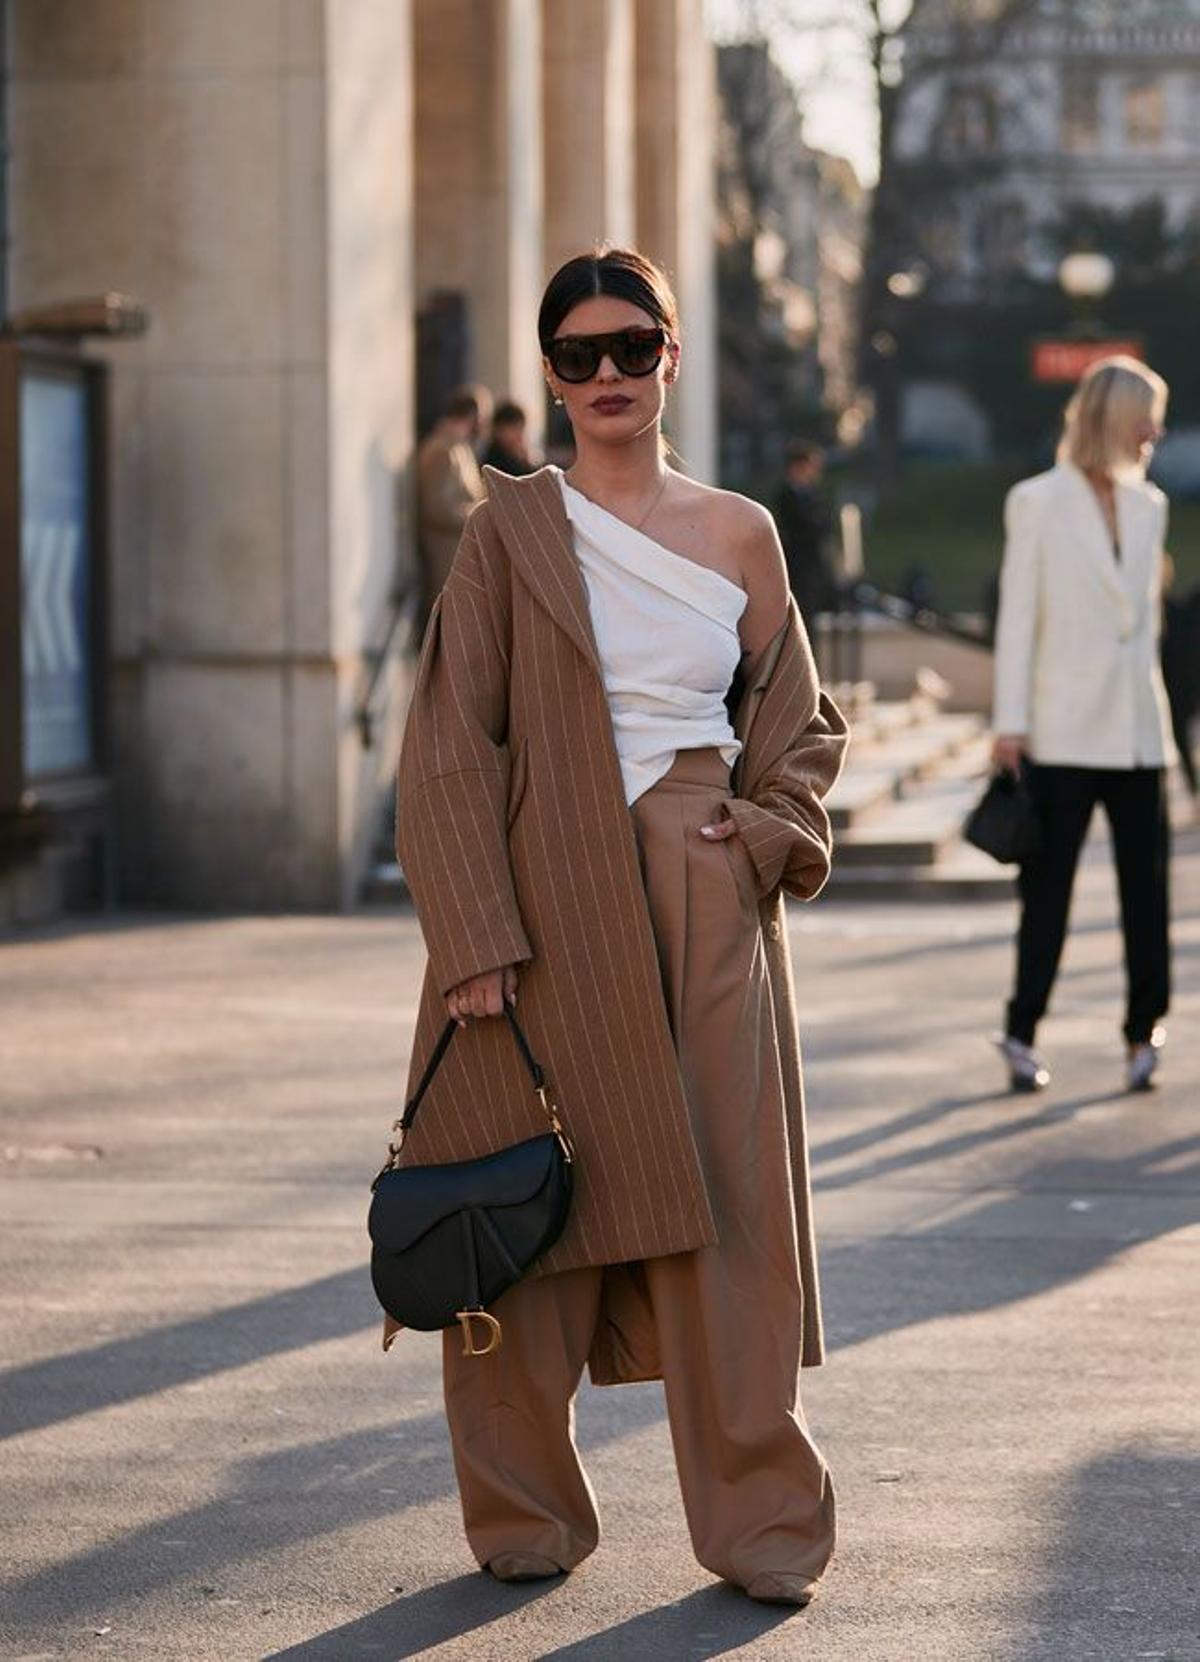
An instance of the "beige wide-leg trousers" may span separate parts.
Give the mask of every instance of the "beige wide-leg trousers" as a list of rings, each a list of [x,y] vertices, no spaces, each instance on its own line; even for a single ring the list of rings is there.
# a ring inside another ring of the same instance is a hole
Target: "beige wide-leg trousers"
[[[532,1553],[571,1569],[593,1550],[600,1536],[595,1497],[575,1447],[573,1400],[588,1358],[601,1377],[662,1377],[685,1511],[696,1556],[714,1574],[744,1586],[764,1573],[819,1578],[834,1548],[836,1506],[828,1471],[806,1428],[799,1400],[802,1298],[781,1083],[750,857],[736,836],[713,842],[700,836],[699,826],[719,818],[730,791],[728,766],[714,747],[680,752],[670,772],[631,806],[672,1030],[719,1233],[718,1246],[632,1264],[590,1268],[525,1279],[494,1305],[505,1335],[500,1349],[485,1357],[463,1357],[458,1329],[448,1330],[444,1348],[445,1397],[467,1536],[481,1566],[500,1553]]]

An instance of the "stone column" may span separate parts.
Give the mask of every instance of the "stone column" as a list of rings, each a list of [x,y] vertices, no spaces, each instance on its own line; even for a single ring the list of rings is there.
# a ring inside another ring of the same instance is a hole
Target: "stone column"
[[[679,302],[684,340],[684,360],[680,380],[668,410],[668,430],[688,472],[709,481],[716,473],[716,347],[714,242],[715,142],[715,58],[705,27],[703,0],[636,0],[636,186],[638,246],[668,270]]]
[[[200,5],[183,0],[9,0],[11,303],[14,308],[121,287],[146,300],[153,320],[147,338],[105,348],[112,363],[112,739],[124,897],[203,906],[334,906],[354,893],[391,759],[385,746],[363,753],[351,717],[367,651],[382,634],[399,541],[397,473],[411,446],[410,18],[407,0],[247,0]]]
[[[545,141],[546,273],[551,274],[568,258],[603,239],[622,246],[635,238],[634,159],[634,0],[571,0],[567,6],[548,3],[545,9],[543,56],[543,98]]]
[[[533,437],[539,433],[543,391],[536,337],[536,314],[542,278],[542,198],[541,11],[537,0],[415,0],[416,222],[416,279],[418,303],[436,288],[458,290],[468,298],[471,340],[471,376],[488,384],[496,395],[516,397],[529,411]]]

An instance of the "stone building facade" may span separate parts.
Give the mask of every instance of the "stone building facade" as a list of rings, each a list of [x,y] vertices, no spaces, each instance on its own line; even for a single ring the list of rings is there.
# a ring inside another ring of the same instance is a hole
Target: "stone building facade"
[[[949,290],[967,294],[1021,275],[1053,281],[1061,251],[1052,233],[1070,209],[1080,204],[1122,214],[1154,198],[1163,203],[1167,226],[1180,232],[1200,213],[1200,0],[990,0],[966,7],[943,0],[915,6],[904,32],[904,78],[889,161],[910,192],[914,218],[912,246]]]
[[[111,556],[104,697],[119,897],[203,907],[340,907],[356,900],[387,796],[412,664],[399,652],[384,665],[372,745],[364,745],[357,714],[398,590],[413,567],[409,475],[417,432],[415,319],[432,294],[455,294],[469,323],[465,372],[528,405],[536,438],[544,413],[534,316],[544,279],[563,256],[600,238],[633,239],[672,272],[681,304],[687,359],[670,417],[678,448],[701,477],[714,473],[716,417],[712,242],[713,62],[700,0],[94,0],[10,0],[7,48],[8,300],[10,311],[114,289],[139,297],[152,320],[144,337],[88,347],[110,364],[108,510]]]

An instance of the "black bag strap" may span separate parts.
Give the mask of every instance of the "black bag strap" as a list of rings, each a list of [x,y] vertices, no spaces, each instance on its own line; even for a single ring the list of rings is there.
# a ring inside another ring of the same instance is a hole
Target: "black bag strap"
[[[451,1018],[442,1031],[414,1093],[393,1125],[393,1137],[389,1142],[387,1160],[372,1182],[372,1190],[377,1186],[381,1178],[397,1166],[405,1138],[415,1119],[422,1100],[453,1038],[459,1022]],[[551,1131],[560,1139],[566,1159],[573,1159],[572,1151],[558,1115],[557,1108],[548,1097],[543,1069],[536,1060],[526,1037],[507,1002],[503,1011],[534,1085],[534,1089],[548,1120]]]
[[[415,1091],[404,1109],[395,1129],[403,1134],[411,1128],[422,1100],[437,1070],[445,1056],[458,1027],[457,1019],[450,1018],[443,1029]],[[545,1082],[543,1070],[534,1057],[526,1037],[509,1005],[505,1003],[503,1010],[529,1072],[536,1092],[542,1090]]]

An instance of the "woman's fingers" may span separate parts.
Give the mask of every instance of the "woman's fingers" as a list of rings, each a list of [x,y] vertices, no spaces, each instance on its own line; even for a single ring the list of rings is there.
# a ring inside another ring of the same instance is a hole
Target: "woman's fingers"
[[[728,819],[699,827],[701,834],[712,840],[721,840],[737,833],[737,826],[735,820]]]
[[[516,967],[511,965],[469,979],[450,991],[445,1000],[448,1014],[464,1026],[471,1017],[480,1018],[501,1015],[505,1001],[515,1003],[517,982]]]

